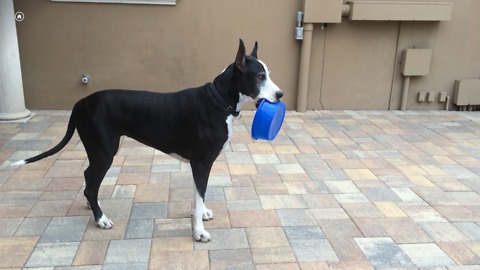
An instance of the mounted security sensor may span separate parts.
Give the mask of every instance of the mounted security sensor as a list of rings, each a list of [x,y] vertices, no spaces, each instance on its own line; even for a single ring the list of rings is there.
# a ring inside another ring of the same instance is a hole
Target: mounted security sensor
[[[84,74],[81,79],[81,82],[84,84],[88,84],[90,80],[90,76],[88,74]]]

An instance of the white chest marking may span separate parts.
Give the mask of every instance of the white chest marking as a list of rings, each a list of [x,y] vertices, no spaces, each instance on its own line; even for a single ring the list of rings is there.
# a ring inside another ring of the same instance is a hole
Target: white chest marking
[[[228,134],[228,138],[223,147],[224,148],[230,140],[233,134],[233,122],[235,118],[233,115],[229,115],[226,120]]]

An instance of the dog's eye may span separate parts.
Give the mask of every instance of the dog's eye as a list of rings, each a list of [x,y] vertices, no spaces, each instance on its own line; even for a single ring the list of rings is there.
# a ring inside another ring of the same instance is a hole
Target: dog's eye
[[[264,74],[259,74],[258,77],[258,79],[263,81],[264,80],[266,79],[266,75]]]

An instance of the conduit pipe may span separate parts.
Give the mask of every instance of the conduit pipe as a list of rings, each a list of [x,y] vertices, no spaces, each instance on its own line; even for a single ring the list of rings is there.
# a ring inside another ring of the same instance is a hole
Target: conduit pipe
[[[313,23],[304,23],[303,25],[304,31],[302,44],[301,48],[301,52],[299,72],[298,92],[297,97],[297,105],[296,110],[299,112],[305,112],[306,110],[307,103],[308,85],[310,69],[311,50],[313,29],[314,27]]]
[[[402,93],[401,106],[401,111],[405,111],[406,110],[408,94],[409,87],[410,81],[410,76],[404,76],[403,85]]]

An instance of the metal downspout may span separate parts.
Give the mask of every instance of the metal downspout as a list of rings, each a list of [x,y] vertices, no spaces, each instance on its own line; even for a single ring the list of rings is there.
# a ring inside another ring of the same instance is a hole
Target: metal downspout
[[[305,112],[306,110],[307,103],[308,85],[310,69],[311,49],[312,43],[313,23],[304,23],[303,27],[304,29],[304,34],[301,49],[299,73],[298,89],[297,96],[297,103],[296,110],[299,112]]]

